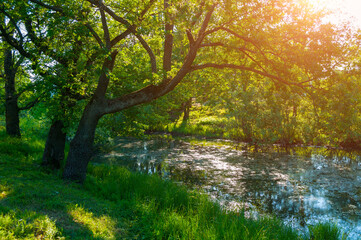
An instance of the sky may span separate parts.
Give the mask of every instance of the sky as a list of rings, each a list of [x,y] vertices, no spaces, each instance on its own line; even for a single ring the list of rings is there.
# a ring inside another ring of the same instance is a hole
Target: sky
[[[337,13],[341,13],[344,18],[352,21],[352,22],[356,27],[361,28],[361,0],[309,0],[311,3],[320,8],[328,8],[332,10],[336,10]],[[336,18],[331,21],[341,21],[343,20],[339,19]]]

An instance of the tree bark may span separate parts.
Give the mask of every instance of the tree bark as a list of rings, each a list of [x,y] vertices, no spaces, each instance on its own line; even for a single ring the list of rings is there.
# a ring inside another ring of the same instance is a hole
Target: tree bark
[[[181,120],[185,123],[186,122],[189,120],[190,109],[192,106],[192,98],[189,98],[186,102],[182,104],[183,106],[183,113],[184,111],[183,120]]]
[[[6,131],[7,135],[14,137],[21,137],[19,122],[19,109],[17,103],[17,98],[13,96],[14,97],[6,97],[5,104],[6,114],[5,119],[6,117]]]
[[[14,67],[14,60],[12,55],[12,51],[8,49],[5,49],[4,54],[4,61],[5,83],[5,100],[6,122],[6,131],[8,135],[15,137],[21,137],[20,129],[19,124],[19,112],[20,110],[18,106],[18,97],[16,93],[15,84],[16,69]]]
[[[56,120],[51,126],[49,132],[46,143],[43,155],[43,158],[42,165],[45,166],[49,167],[53,169],[60,169],[62,161],[64,160],[64,154],[66,135],[62,130],[64,126],[63,122],[60,120]]]
[[[165,35],[164,48],[163,63],[163,67],[164,73],[165,73],[171,70],[172,66],[172,60],[173,40],[173,29],[174,27],[172,23],[171,25],[171,18],[170,14],[167,13],[166,16],[167,19],[165,20],[167,21],[165,25]],[[166,11],[169,7],[169,0],[165,0],[164,3],[164,8]],[[167,78],[167,74],[166,73],[164,77],[165,79]]]
[[[94,137],[97,124],[102,115],[103,106],[94,100],[89,102],[85,109],[74,138],[71,142],[69,151],[66,163],[63,174],[64,179],[79,183],[83,183],[86,177],[87,167],[92,155]]]

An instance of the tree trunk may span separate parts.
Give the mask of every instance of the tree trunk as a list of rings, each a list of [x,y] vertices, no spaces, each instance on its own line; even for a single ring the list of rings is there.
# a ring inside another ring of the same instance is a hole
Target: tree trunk
[[[96,127],[99,120],[102,115],[101,111],[102,107],[97,104],[95,100],[92,100],[86,107],[83,114],[79,124],[78,129],[73,139],[70,144],[70,147],[66,163],[63,174],[63,178],[74,182],[83,183],[86,176],[87,166],[89,162],[92,155],[92,150]]]
[[[187,102],[183,103],[184,107],[183,105],[184,114],[183,117],[183,122],[187,122],[189,119],[190,109],[192,106],[192,98],[189,98]]]
[[[56,120],[51,126],[49,132],[46,143],[43,155],[43,158],[42,165],[45,166],[55,169],[60,169],[62,161],[63,161],[64,157],[64,150],[65,146],[66,134],[62,130],[64,126],[63,122],[60,120]]]
[[[14,64],[12,55],[12,51],[8,49],[5,49],[4,54],[4,60],[5,82],[5,99],[6,121],[6,131],[8,135],[15,137],[20,137],[19,116],[18,97],[16,94],[15,83],[16,69],[14,69]]]
[[[15,97],[11,98],[6,97],[5,103],[6,115],[6,132],[9,136],[16,137],[21,137],[20,129],[19,124],[19,109],[17,104],[17,100]]]

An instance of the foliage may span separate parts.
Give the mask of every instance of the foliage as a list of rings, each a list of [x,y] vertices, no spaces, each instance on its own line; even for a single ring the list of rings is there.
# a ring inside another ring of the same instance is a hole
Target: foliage
[[[210,84],[206,82],[201,85],[201,90],[196,93],[196,102],[191,110],[191,117],[189,122],[180,124],[176,122],[157,128],[175,133],[213,137],[227,138],[254,143],[278,143],[286,145],[292,144],[325,145],[348,148],[360,148],[360,128],[359,124],[360,116],[360,94],[361,87],[358,74],[348,74],[344,71],[340,71],[332,77],[332,83],[314,91],[305,91],[294,87],[273,83],[261,78],[257,78],[246,73],[239,74],[234,72],[222,75],[227,76],[227,81]],[[205,93],[203,89],[209,90]]]

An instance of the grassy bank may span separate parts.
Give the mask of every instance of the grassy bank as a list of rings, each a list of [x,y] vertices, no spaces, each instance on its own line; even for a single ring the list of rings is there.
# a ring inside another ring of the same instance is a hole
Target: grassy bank
[[[285,146],[295,146],[299,145],[314,146],[324,146],[348,150],[361,150],[361,143],[360,138],[350,125],[346,130],[339,130],[346,125],[337,126],[330,124],[326,126],[311,126],[309,122],[305,119],[301,119],[296,123],[282,124],[282,119],[274,120],[274,124],[269,125],[267,119],[261,119],[258,115],[254,116],[250,115],[251,119],[242,121],[234,116],[226,113],[226,109],[212,109],[211,107],[203,105],[192,106],[188,121],[182,121],[183,115],[180,115],[179,119],[171,123],[158,125],[150,128],[150,130],[170,133],[175,136],[191,136],[210,139],[215,138],[220,138],[261,145],[278,144]]]
[[[208,200],[206,195],[188,190],[184,187],[154,176],[133,173],[123,168],[91,165],[88,170],[88,178],[83,186],[67,183],[60,179],[60,172],[50,172],[40,167],[40,162],[44,141],[34,138],[12,139],[5,137],[3,131],[0,135],[0,239],[309,239],[309,236],[303,236],[286,226],[276,219],[268,218],[253,220],[245,218],[241,212],[225,212],[217,205]],[[340,239],[340,232],[334,227],[327,225],[320,225],[313,228],[313,239]]]

